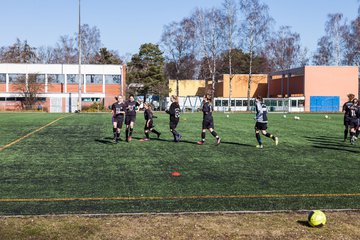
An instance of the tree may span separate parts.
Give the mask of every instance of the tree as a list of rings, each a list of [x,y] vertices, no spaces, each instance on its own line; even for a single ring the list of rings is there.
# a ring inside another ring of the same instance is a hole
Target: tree
[[[228,58],[229,72],[229,111],[231,111],[231,107],[232,87],[233,72],[232,65],[232,51],[234,47],[234,37],[236,32],[237,24],[236,26],[237,14],[237,6],[234,0],[225,0],[223,4],[224,16],[225,16],[226,24],[224,28],[224,33],[227,39]]]
[[[101,45],[100,34],[100,30],[95,26],[91,27],[87,24],[83,24],[80,28],[81,37],[82,63],[88,64],[92,62],[99,50]],[[78,35],[79,34],[75,33],[75,37],[76,43],[78,40]]]
[[[187,63],[185,60],[190,58],[191,55],[193,55],[193,45],[195,34],[195,29],[194,22],[190,19],[186,18],[179,22],[173,22],[168,25],[165,25],[164,30],[162,34],[161,41],[165,51],[167,59],[171,62],[174,70],[174,74],[176,81],[176,95],[179,95],[179,81],[181,73],[184,69],[185,64]]]
[[[202,61],[204,68],[206,64],[206,71],[203,70],[203,72],[208,72],[210,76],[205,76],[205,80],[212,79],[212,86],[211,93],[212,101],[214,101],[215,85],[217,79],[216,77],[218,73],[218,64],[217,64],[219,57],[224,49],[224,38],[223,31],[225,24],[224,16],[219,9],[211,8],[213,9],[207,10],[197,9],[194,13],[192,17],[196,27],[196,37],[198,44],[199,49],[202,56]],[[206,83],[207,88],[207,80]]]
[[[343,23],[343,15],[339,13],[334,14],[328,14],[328,20],[325,24],[325,30],[326,34],[318,42],[318,47],[317,52],[313,55],[313,60],[316,64],[319,63],[325,63],[328,65],[334,65],[338,66],[342,64],[344,59],[345,53],[346,40],[346,36],[348,29],[346,25],[345,20]]]
[[[160,51],[159,46],[151,43],[147,43],[141,45],[139,53],[133,55],[131,62],[128,63],[128,83],[137,83],[143,85],[141,92],[145,97],[149,93],[157,94],[163,97],[167,89],[168,84],[164,77],[164,61],[163,53]]]
[[[329,39],[327,36],[323,36],[318,42],[318,46],[316,52],[313,56],[313,64],[318,65],[330,65],[331,63],[331,59],[333,58],[331,48],[330,49],[331,44]]]
[[[54,63],[67,64],[73,64],[77,63],[77,54],[76,43],[75,39],[67,35],[62,35],[64,36],[60,36],[59,40],[60,41],[56,43],[56,46],[54,50]]]
[[[54,63],[55,61],[55,49],[52,47],[46,46],[48,47],[42,46],[38,48],[37,51],[38,62],[40,63],[47,64]]]
[[[177,66],[174,61],[170,61],[165,64],[165,75],[170,79],[196,79],[197,77],[197,65],[199,64],[194,54],[189,55],[182,57],[184,58],[179,59],[179,62]],[[180,69],[180,71],[177,70]]]
[[[267,38],[270,26],[273,20],[269,15],[268,11],[268,7],[266,4],[262,4],[257,0],[240,0],[240,7],[241,13],[244,18],[240,27],[240,33],[242,41],[242,46],[245,51],[250,54],[249,71],[249,75],[247,91],[247,95],[248,103],[247,110],[250,111],[250,98],[252,78],[252,70],[254,57],[255,52],[260,50],[265,43]]]
[[[283,70],[291,68],[298,67],[304,64],[302,58],[304,50],[301,49],[300,37],[299,33],[291,32],[291,27],[287,26],[281,26],[279,31],[275,32],[269,40],[266,45],[265,49],[271,69],[274,71]]]
[[[359,38],[360,34],[360,16],[353,21],[352,21],[350,25],[346,31],[345,38],[345,64],[350,65],[355,65],[360,66],[360,42]]]
[[[12,45],[8,47],[3,48],[2,51],[1,60],[2,62],[11,63],[35,63],[37,62],[36,49],[35,47],[31,47],[26,40],[23,42],[19,39],[17,39],[15,43]]]
[[[99,64],[122,64],[123,62],[115,51],[110,51],[106,48],[101,48],[97,54],[95,56],[92,63]]]
[[[15,89],[20,93],[23,98],[22,104],[22,108],[27,110],[34,109],[36,102],[37,104],[38,98],[38,94],[43,91],[44,86],[44,82],[41,82],[39,75],[35,74],[29,74],[27,78],[25,77],[27,76],[21,76],[16,79],[15,84]]]

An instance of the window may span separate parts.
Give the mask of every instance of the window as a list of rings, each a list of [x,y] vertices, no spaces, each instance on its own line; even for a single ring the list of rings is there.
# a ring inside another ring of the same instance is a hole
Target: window
[[[243,106],[247,106],[248,102],[247,100],[243,100]]]
[[[78,74],[68,74],[67,77],[67,82],[68,84],[72,84],[79,83],[78,78],[79,80]],[[81,83],[83,83],[83,75],[81,75]]]
[[[270,102],[270,106],[277,106],[277,101],[275,100],[271,100]]]
[[[215,100],[215,106],[221,106],[221,100]]]
[[[222,100],[222,106],[228,106],[229,101],[227,100]]]
[[[283,101],[281,100],[278,101],[278,105],[279,107],[283,106]]]
[[[65,75],[61,74],[49,74],[48,77],[48,83],[51,84],[56,84],[65,83]]]
[[[297,107],[297,100],[291,100],[291,106],[293,107]]]
[[[105,83],[108,84],[120,84],[121,82],[121,75],[105,75]]]
[[[9,82],[11,83],[15,83],[19,81],[21,81],[25,82],[26,77],[25,74],[9,74]]]
[[[6,83],[6,74],[0,74],[0,83]]]
[[[236,106],[243,106],[242,101],[243,100],[236,100]]]
[[[45,75],[43,74],[30,74],[29,73],[28,78],[29,83],[45,83]]]
[[[235,100],[231,100],[231,106],[235,106]]]
[[[102,84],[103,82],[103,80],[102,75],[89,74],[91,75],[86,75],[86,83],[89,84]]]
[[[300,107],[304,107],[305,105],[305,100],[298,100],[298,106]]]
[[[255,105],[255,101],[254,100],[250,100],[250,106],[254,106]]]

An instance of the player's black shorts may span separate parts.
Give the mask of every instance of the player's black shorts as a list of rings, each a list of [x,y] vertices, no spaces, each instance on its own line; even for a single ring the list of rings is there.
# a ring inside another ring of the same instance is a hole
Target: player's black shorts
[[[359,125],[358,119],[353,119],[351,120],[350,121],[350,125],[349,123],[350,128],[358,128],[358,123]]]
[[[207,129],[214,128],[214,124],[213,119],[203,119],[202,125],[202,129]]]
[[[117,122],[117,128],[122,128],[123,122],[124,122],[124,118],[123,115],[119,115],[117,116],[116,116],[112,118],[112,122]]]
[[[267,123],[257,122],[256,122],[255,126],[255,130],[267,130]]]
[[[148,126],[147,125],[145,122],[144,130],[149,130],[153,128],[153,120],[150,120]]]
[[[173,120],[175,121],[170,121],[170,129],[176,129],[176,128],[178,124],[179,120]]]
[[[351,119],[350,119],[346,117],[344,117],[344,126],[349,126],[351,122]]]
[[[137,115],[126,115],[125,118],[125,123],[126,125],[130,125],[131,122],[134,122],[135,124],[136,116]]]

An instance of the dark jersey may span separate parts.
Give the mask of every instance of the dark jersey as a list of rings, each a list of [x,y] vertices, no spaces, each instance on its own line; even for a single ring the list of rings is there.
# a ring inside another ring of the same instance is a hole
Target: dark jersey
[[[125,105],[126,104],[122,103],[115,102],[112,106],[113,116],[116,117],[120,116],[124,116],[125,106]]]
[[[357,106],[353,105],[350,105],[352,106],[348,107],[346,112],[345,113],[345,118],[351,120],[357,120],[359,115],[359,108]]]
[[[170,115],[170,121],[175,122],[175,121],[179,121],[180,115],[180,107],[178,103],[177,102],[173,102],[170,106],[169,110],[165,111]]]
[[[211,120],[212,118],[213,107],[212,106],[209,102],[205,102],[202,107],[203,117],[204,120]]]
[[[134,102],[128,101],[125,103],[125,107],[126,111],[125,112],[127,116],[135,116],[136,114],[137,106],[138,108],[139,104],[140,103],[133,101]]]
[[[146,121],[151,120],[153,119],[153,115],[152,111],[151,111],[148,109],[147,108],[144,112],[144,117]]]
[[[257,101],[256,102],[255,106],[256,110],[256,121],[262,123],[266,123],[268,122],[267,113],[267,107],[264,103]]]
[[[344,104],[342,108],[343,113],[344,111],[344,117],[347,118],[351,115],[350,111],[350,107],[354,106],[353,105],[352,101],[349,101],[345,103]]]

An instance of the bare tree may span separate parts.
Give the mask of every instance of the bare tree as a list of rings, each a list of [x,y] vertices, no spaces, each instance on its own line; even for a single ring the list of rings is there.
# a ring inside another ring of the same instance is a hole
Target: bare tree
[[[30,46],[26,40],[23,42],[19,39],[17,39],[15,43],[12,45],[8,47],[2,48],[2,55],[1,53],[2,62],[13,63],[35,63],[37,62],[36,49],[35,47]]]
[[[37,51],[38,62],[41,63],[46,64],[50,64],[55,62],[55,51],[53,47],[46,46],[42,46],[38,48]]]
[[[329,39],[327,36],[323,36],[318,42],[318,46],[316,52],[313,56],[313,63],[316,65],[331,65],[331,59],[333,58],[331,48],[331,44]]]
[[[179,22],[173,22],[165,26],[162,35],[161,39],[162,45],[165,51],[167,59],[173,63],[175,69],[176,83],[176,94],[179,95],[179,81],[180,73],[183,68],[184,64],[184,59],[192,55],[194,50],[193,45],[194,47],[195,28],[194,23],[190,18],[186,18]]]
[[[291,68],[298,67],[304,64],[304,56],[306,51],[301,48],[300,37],[299,33],[291,32],[291,27],[287,26],[281,26],[279,31],[275,32],[269,40],[266,45],[265,49],[271,69],[274,70],[283,70]]]
[[[22,108],[27,110],[34,109],[36,102],[37,104],[38,98],[38,94],[43,91],[44,86],[44,82],[41,82],[41,81],[37,74],[30,74],[26,77],[27,76],[20,76],[16,79],[15,84],[15,88],[20,94],[23,98],[22,104]]]
[[[209,77],[212,81],[212,86],[211,93],[212,99],[214,99],[216,78],[217,72],[217,61],[221,54],[224,49],[224,38],[223,31],[225,24],[224,16],[219,9],[213,8],[209,10],[196,9],[192,17],[194,20],[196,28],[196,38],[199,43],[198,44],[202,57],[206,64],[210,75]],[[206,82],[206,88],[207,86],[207,80]]]
[[[345,64],[350,65],[355,65],[360,66],[360,38],[359,40],[360,32],[360,16],[353,21],[352,21],[350,25],[346,31],[345,38]]]
[[[341,65],[342,59],[342,55],[344,48],[344,29],[346,29],[345,25],[346,24],[341,22],[343,19],[343,14],[337,13],[335,14],[329,14],[328,17],[329,18],[325,25],[325,30],[329,38],[331,45],[334,59],[333,60],[333,64],[337,66]]]
[[[249,53],[250,57],[249,68],[249,75],[247,91],[247,95],[248,103],[247,110],[250,111],[250,98],[252,78],[252,66],[255,53],[261,49],[264,45],[266,41],[271,24],[273,20],[269,15],[268,11],[269,9],[266,4],[262,4],[257,0],[240,0],[240,7],[241,13],[244,18],[241,25],[240,30],[241,38],[242,42],[242,46],[245,51]]]
[[[100,30],[95,26],[91,27],[87,24],[83,24],[81,27],[81,35],[82,59],[82,63],[89,64],[94,59],[98,52],[101,46],[100,34]],[[76,32],[75,36],[75,40],[78,41],[78,35]]]
[[[54,63],[71,64],[75,64],[77,61],[77,54],[76,43],[75,39],[67,35],[62,35],[64,36],[60,36],[59,41],[56,45],[56,47],[54,50]]]
[[[232,87],[233,72],[232,65],[232,51],[235,46],[234,42],[234,38],[236,33],[237,24],[236,26],[237,18],[237,6],[234,0],[224,0],[223,7],[226,23],[225,28],[224,26],[225,35],[227,39],[228,58],[229,62],[228,61],[229,69],[229,111],[231,111],[231,107]]]

